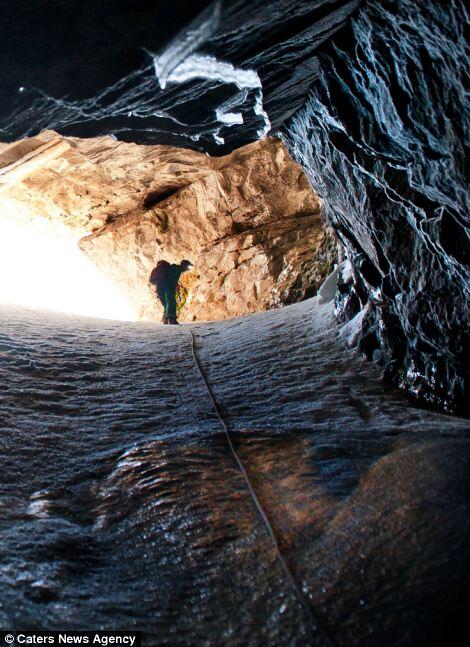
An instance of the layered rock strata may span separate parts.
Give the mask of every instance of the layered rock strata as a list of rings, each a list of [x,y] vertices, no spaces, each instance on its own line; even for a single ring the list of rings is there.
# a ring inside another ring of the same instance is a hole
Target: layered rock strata
[[[115,218],[81,241],[81,247],[105,273],[123,288],[143,319],[161,317],[160,307],[147,284],[148,276],[157,259],[163,258],[175,263],[186,257],[194,262],[195,270],[181,279],[190,292],[181,316],[182,321],[217,319],[246,314],[303,299],[314,294],[336,257],[336,242],[323,226],[322,203],[312,191],[300,167],[293,162],[281,142],[273,138],[246,146],[226,157],[212,159],[210,168],[206,167],[203,176],[183,187],[147,210],[144,205],[134,213]]]
[[[387,378],[415,397],[449,411],[468,413],[468,351],[470,335],[469,208],[465,162],[468,121],[465,88],[466,67],[465,10],[461,0],[445,3],[404,0],[369,0],[342,33],[325,48],[319,60],[322,73],[305,105],[283,129],[290,150],[305,169],[315,190],[325,200],[327,217],[347,249],[352,268],[340,285],[337,297],[337,315],[342,322],[356,318],[360,348],[383,364]]]
[[[119,142],[109,136],[90,139],[62,138],[52,131],[45,131],[40,136],[0,148],[0,210],[3,217],[20,218],[28,225],[28,218],[39,215],[74,231],[82,249],[108,277],[120,287],[142,319],[161,320],[161,307],[147,281],[152,268],[162,257],[174,263],[186,257],[194,262],[195,270],[184,276],[183,283],[188,292],[181,316],[182,321],[218,319],[245,314],[301,300],[314,294],[336,259],[336,240],[324,229],[323,203],[312,190],[300,166],[292,160],[283,144],[277,139],[269,138],[246,146],[225,157],[215,158],[195,151],[166,146],[144,146]]]
[[[147,200],[156,203],[162,196],[203,176],[211,165],[211,159],[202,153],[168,146],[142,146],[120,142],[110,137],[87,138],[63,138],[53,131],[44,131],[41,135],[0,147],[0,184],[2,211],[6,213],[8,204],[11,212],[22,211],[27,206],[29,211],[66,225],[83,235],[90,233],[116,218],[134,211],[141,211]],[[14,177],[11,183],[9,168],[15,167],[17,175],[25,165],[31,164],[31,157],[48,144],[54,148],[65,143],[66,147],[58,157],[45,159],[22,178]]]

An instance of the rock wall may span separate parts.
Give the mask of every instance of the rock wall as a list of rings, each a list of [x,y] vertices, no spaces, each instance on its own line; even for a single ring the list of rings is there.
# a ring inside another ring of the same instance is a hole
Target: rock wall
[[[38,136],[0,147],[0,172],[13,164],[24,165],[26,155],[52,141],[65,142],[69,145],[68,150],[55,159],[48,159],[32,173],[10,187],[6,186],[0,196],[4,211],[20,211],[26,208],[51,220],[58,221],[84,235],[98,229],[111,220],[134,211],[140,211],[145,200],[150,198],[154,203],[164,195],[202,176],[211,166],[211,160],[205,155],[195,151],[168,146],[148,146],[119,142],[110,137],[88,138],[63,138],[53,131],[44,131]]]
[[[277,139],[269,138],[246,146],[225,157],[216,158],[192,150],[166,146],[146,146],[119,142],[110,137],[85,139],[60,137],[52,131],[44,131],[41,135],[0,148],[0,215],[25,222],[39,215],[74,231],[83,251],[121,288],[142,319],[161,320],[161,307],[147,281],[152,268],[161,257],[175,263],[187,257],[195,263],[195,270],[182,280],[189,294],[181,317],[183,321],[217,319],[250,313],[301,300],[314,294],[336,259],[336,239],[324,227],[322,202],[312,190],[300,166],[291,159],[284,145]]]
[[[3,66],[0,88],[0,140],[17,140],[49,128],[66,135],[85,137],[113,134],[119,139],[144,144],[165,144],[194,148],[217,155],[229,153],[278,127],[302,105],[318,70],[315,54],[319,46],[343,25],[362,0],[199,0],[153,1],[119,0],[114,4],[92,0],[70,0],[46,4],[27,0],[2,0],[0,53],[5,61],[13,58],[16,64]]]
[[[448,411],[464,412],[468,394],[469,284],[469,214],[465,172],[465,142],[469,127],[465,96],[465,78],[468,71],[464,30],[466,10],[460,0],[445,3],[408,0],[368,0],[350,23],[324,50],[320,58],[321,74],[306,104],[283,128],[284,138],[293,156],[302,164],[316,192],[325,200],[327,218],[344,244],[353,269],[340,284],[337,296],[337,314],[340,321],[355,320],[361,329],[359,347],[384,365],[386,378],[412,395]]]
[[[212,159],[200,177],[148,208],[154,192],[150,192],[138,210],[109,220],[103,227],[81,241],[81,247],[108,276],[121,286],[144,319],[161,319],[161,307],[148,283],[148,277],[157,260],[164,258],[174,263],[188,257],[195,265],[194,271],[184,275],[182,282],[189,290],[188,299],[180,317],[182,321],[217,319],[245,314],[300,300],[314,294],[336,258],[336,243],[331,233],[325,231],[322,214],[323,204],[312,191],[300,166],[293,162],[281,141],[270,138],[247,146],[225,157]]]

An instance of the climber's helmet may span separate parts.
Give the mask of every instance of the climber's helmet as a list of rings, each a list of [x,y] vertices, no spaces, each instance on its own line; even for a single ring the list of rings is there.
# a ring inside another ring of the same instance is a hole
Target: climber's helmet
[[[193,265],[189,260],[182,260],[180,264],[180,267],[182,272],[189,271],[192,269]]]

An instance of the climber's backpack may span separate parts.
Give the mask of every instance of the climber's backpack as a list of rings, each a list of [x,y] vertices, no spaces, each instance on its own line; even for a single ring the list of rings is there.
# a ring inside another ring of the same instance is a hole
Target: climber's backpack
[[[164,260],[160,260],[157,264],[153,269],[150,276],[149,281],[152,285],[156,285],[166,279],[171,264]]]

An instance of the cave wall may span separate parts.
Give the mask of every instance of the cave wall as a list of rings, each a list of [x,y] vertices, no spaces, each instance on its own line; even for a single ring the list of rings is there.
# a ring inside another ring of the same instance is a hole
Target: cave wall
[[[183,275],[181,282],[188,291],[188,297],[179,317],[181,321],[214,320],[256,312],[301,300],[314,295],[337,258],[337,244],[333,233],[325,229],[322,202],[312,190],[300,166],[292,160],[283,143],[271,137],[238,149],[226,157],[211,158],[205,157],[200,176],[177,190],[161,195],[149,190],[139,209],[109,219],[102,227],[80,241],[81,248],[106,275],[119,285],[142,319],[160,321],[163,311],[148,280],[152,268],[160,258],[176,264],[186,257],[194,263],[194,270]],[[180,172],[175,157],[174,164],[166,168],[167,177],[173,172],[177,178]],[[156,173],[154,184],[162,174]],[[152,204],[152,196],[156,194],[156,203]],[[182,158],[188,153],[181,148]]]
[[[5,22],[4,57],[16,61],[3,70],[4,81],[0,86],[0,142],[36,134],[46,127],[73,136],[107,135],[134,143],[164,144],[169,157],[174,144],[221,155],[277,129],[326,205],[326,215],[346,249],[353,271],[341,273],[336,312],[341,322],[350,321],[363,332],[353,336],[367,355],[383,364],[386,378],[421,400],[449,411],[463,412],[468,380],[464,359],[468,346],[468,209],[464,163],[468,118],[464,88],[469,76],[464,31],[468,21],[463,0],[331,0],[200,2],[154,3],[134,14],[135,2],[121,0],[115,12],[90,9],[92,3],[75,0],[46,15],[40,3],[8,0],[0,20]],[[52,164],[48,176],[39,173],[23,182],[36,200],[41,183],[45,207],[50,194],[58,218],[75,211],[94,230],[124,215],[141,213],[149,189],[156,199],[196,178],[171,185],[177,175],[170,170],[168,187],[154,186],[151,152],[144,182],[126,195],[126,178],[142,167],[129,143],[128,156],[133,163],[115,168],[98,147],[89,170],[101,184],[97,164],[102,163],[109,191],[102,204],[100,192],[83,185],[91,155],[83,161],[83,174],[69,193],[60,185],[78,145]],[[9,191],[0,196],[6,208],[22,202]],[[204,171],[203,156],[188,165]],[[295,278],[298,299],[305,286]],[[93,222],[81,206],[89,203]]]
[[[3,66],[0,83],[0,141],[9,141],[35,135],[47,128],[67,136],[90,137],[112,134],[121,140],[143,144],[161,144],[195,148],[216,155],[226,154],[277,128],[302,105],[312,81],[317,78],[318,68],[315,51],[343,25],[362,0],[198,0],[139,0],[120,0],[101,2],[94,0],[70,0],[52,3],[27,0],[3,0],[0,15],[0,57],[10,64]]]
[[[314,84],[306,104],[283,126],[282,135],[294,158],[302,164],[315,191],[326,201],[326,215],[345,247],[353,269],[339,283],[335,310],[341,323],[355,318],[361,329],[359,348],[384,366],[385,377],[411,395],[449,411],[464,413],[468,392],[468,372],[464,362],[468,346],[468,307],[469,285],[468,262],[468,197],[464,165],[468,119],[464,90],[468,72],[468,55],[465,45],[465,8],[461,0],[451,0],[447,3],[410,0],[368,0],[349,23],[322,51],[319,57],[320,78]]]
[[[120,142],[109,136],[93,138],[65,138],[53,131],[44,131],[38,136],[0,147],[0,221],[7,219],[24,228],[25,238],[31,237],[39,221],[46,220],[59,235],[71,235],[99,269],[122,291],[140,319],[161,321],[162,307],[148,281],[152,269],[160,258],[177,264],[185,257],[194,262],[195,270],[183,276],[182,282],[188,293],[180,317],[182,321],[218,319],[251,313],[299,301],[314,295],[337,259],[337,241],[331,229],[325,227],[322,202],[312,189],[300,165],[293,161],[283,143],[275,138],[266,138],[243,147],[226,156],[214,157],[185,148]]]
[[[204,154],[193,150],[161,145],[149,146],[120,142],[108,136],[93,138],[65,138],[52,131],[43,131],[39,135],[6,145],[0,145],[0,213],[5,216],[17,217],[19,212],[29,212],[30,217],[37,214],[51,221],[65,225],[82,236],[93,232],[112,220],[124,215],[143,211],[147,199],[155,202],[171,192],[203,176],[211,167],[211,158]],[[50,144],[59,154],[43,158],[42,149]],[[36,161],[33,169],[28,165]]]

